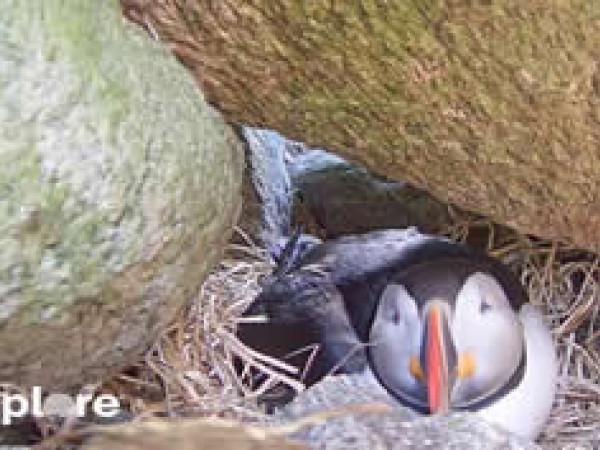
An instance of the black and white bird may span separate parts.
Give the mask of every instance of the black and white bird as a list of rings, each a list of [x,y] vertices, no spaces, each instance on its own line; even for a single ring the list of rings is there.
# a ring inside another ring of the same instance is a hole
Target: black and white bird
[[[424,235],[415,229],[378,231],[305,246],[301,252],[287,251],[293,257],[282,264],[284,268],[273,276],[246,312],[246,316],[264,316],[267,322],[241,324],[237,334],[243,342],[262,353],[282,359],[298,367],[303,382],[309,386],[328,374],[368,372],[398,401],[426,415],[455,410],[475,411],[485,419],[523,437],[536,438],[549,415],[555,395],[557,374],[555,348],[549,331],[536,308],[526,302],[526,293],[517,279],[503,264],[468,247],[442,238]]]

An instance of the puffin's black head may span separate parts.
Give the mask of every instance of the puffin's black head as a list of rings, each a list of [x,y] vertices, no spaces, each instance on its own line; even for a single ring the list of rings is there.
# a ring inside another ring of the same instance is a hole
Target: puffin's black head
[[[523,372],[525,346],[523,330],[506,291],[494,276],[484,267],[464,259],[456,258],[415,267],[394,279],[383,290],[370,333],[369,355],[373,370],[383,385],[401,401],[422,412],[435,413],[451,410],[476,410],[492,401],[521,379]]]

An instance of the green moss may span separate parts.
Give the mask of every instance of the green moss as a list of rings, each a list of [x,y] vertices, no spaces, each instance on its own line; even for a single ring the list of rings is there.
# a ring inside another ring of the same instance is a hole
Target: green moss
[[[44,0],[36,14],[41,14],[41,23],[46,33],[46,48],[51,54],[57,51],[66,52],[72,62],[77,64],[82,71],[86,79],[91,79],[98,75],[103,55],[103,47],[104,41],[116,38],[121,34],[117,16],[117,0],[106,0],[102,2],[92,2],[84,0]]]

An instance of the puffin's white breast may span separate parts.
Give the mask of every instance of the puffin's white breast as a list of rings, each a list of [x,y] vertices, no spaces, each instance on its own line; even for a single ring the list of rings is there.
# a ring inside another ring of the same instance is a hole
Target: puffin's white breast
[[[557,384],[557,365],[555,347],[549,330],[543,322],[542,316],[535,306],[526,304],[521,309],[519,316],[524,328],[527,357],[524,375],[520,384],[504,396],[489,406],[476,412],[484,419],[520,436],[533,440],[540,434],[549,416],[555,396]]]

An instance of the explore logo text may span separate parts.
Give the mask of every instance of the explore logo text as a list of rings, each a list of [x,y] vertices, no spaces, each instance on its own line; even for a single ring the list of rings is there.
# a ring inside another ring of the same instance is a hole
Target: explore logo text
[[[36,386],[32,388],[30,398],[20,393],[0,393],[1,415],[0,425],[7,426],[12,424],[13,419],[24,417],[29,414],[38,418],[48,416],[75,417],[85,417],[87,407],[91,404],[91,411],[97,416],[103,418],[115,417],[120,412],[120,403],[118,398],[109,394],[102,394],[95,396],[91,394],[79,394],[74,397],[60,393],[51,393],[42,399],[42,387]]]

